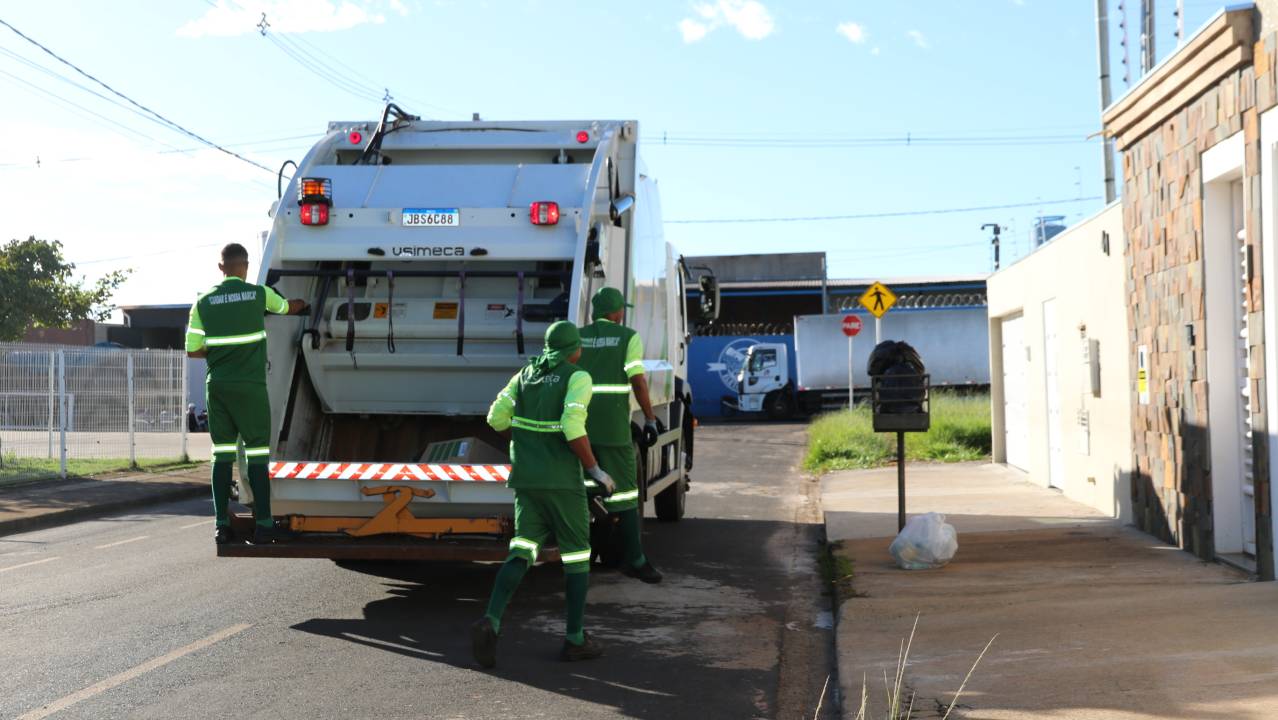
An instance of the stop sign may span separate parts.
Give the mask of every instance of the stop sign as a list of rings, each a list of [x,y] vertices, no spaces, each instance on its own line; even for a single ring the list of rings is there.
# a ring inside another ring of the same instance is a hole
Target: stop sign
[[[842,330],[845,335],[849,337],[855,337],[861,330],[862,326],[862,322],[859,316],[853,315],[846,315],[842,321]]]

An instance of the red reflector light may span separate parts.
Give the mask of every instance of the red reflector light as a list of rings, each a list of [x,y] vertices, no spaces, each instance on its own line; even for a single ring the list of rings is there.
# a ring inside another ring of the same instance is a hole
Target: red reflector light
[[[320,203],[303,204],[300,208],[300,218],[303,225],[314,226],[318,226],[327,225],[329,218],[329,205]]]
[[[361,143],[362,139],[362,134],[357,131],[350,131],[348,138],[351,145],[357,145]]]
[[[531,203],[530,210],[530,219],[532,224],[537,225],[556,225],[559,220],[559,205],[555,202],[541,201]]]
[[[584,144],[590,140],[590,135],[587,131],[579,131],[576,135],[576,139],[578,143]]]

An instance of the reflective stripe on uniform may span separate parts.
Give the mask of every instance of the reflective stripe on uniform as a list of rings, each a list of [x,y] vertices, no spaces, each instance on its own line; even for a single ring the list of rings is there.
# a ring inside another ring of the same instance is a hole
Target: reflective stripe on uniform
[[[598,483],[596,481],[589,479],[584,481],[585,487],[592,488],[598,487]]]
[[[639,491],[636,489],[631,491],[620,492],[604,498],[605,503],[620,503],[639,499]]]
[[[628,385],[619,385],[595,384],[593,387],[593,392],[599,394],[627,394],[631,391],[631,387]]]
[[[516,416],[511,418],[511,427],[537,432],[561,432],[563,429],[562,423],[551,421],[537,421]]]
[[[270,455],[270,448],[268,447],[260,447],[246,448],[245,455],[249,457]]]
[[[561,553],[560,557],[563,564],[569,564],[585,562],[589,562],[592,553],[590,549],[568,553]]]
[[[571,407],[575,408],[586,409],[586,407],[584,404],[575,402],[567,402],[564,407]]]
[[[212,453],[235,453],[238,448],[238,444],[228,444],[216,445],[215,443],[212,447]]]
[[[628,371],[636,367],[643,368],[643,360],[635,360],[625,364],[622,369]]]
[[[529,551],[535,558],[538,553],[538,544],[530,540],[519,537],[513,537],[509,544],[509,550],[523,549]]]
[[[206,335],[205,331],[201,329],[193,327],[188,327],[187,332],[190,334],[196,334],[202,336]]]
[[[255,343],[267,339],[265,330],[244,335],[211,337],[206,337],[206,343],[210,346],[238,345]]]

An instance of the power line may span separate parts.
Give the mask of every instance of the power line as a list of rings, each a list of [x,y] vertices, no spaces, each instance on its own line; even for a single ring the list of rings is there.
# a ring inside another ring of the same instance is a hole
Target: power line
[[[0,24],[5,26],[20,37],[68,67],[139,109],[155,117],[175,130],[196,140],[201,143],[267,172],[274,174],[275,170],[245,157],[211,141],[188,129],[129,97],[56,53],[47,47],[23,33],[5,20],[0,19]]]
[[[665,224],[728,224],[838,221],[883,218],[936,215],[1019,208],[1047,205],[1066,204],[1093,201],[1101,199],[1097,196],[1065,199],[958,208],[903,211],[842,215],[742,218],[691,219],[665,220]]]

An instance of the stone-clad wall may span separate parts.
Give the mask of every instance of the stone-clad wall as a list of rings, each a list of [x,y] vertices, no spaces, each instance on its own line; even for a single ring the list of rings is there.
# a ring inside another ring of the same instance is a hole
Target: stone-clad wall
[[[1140,404],[1136,388],[1132,387],[1135,476],[1132,486],[1133,516],[1141,528],[1207,559],[1213,556],[1211,472],[1208,441],[1203,262],[1203,206],[1200,155],[1240,130],[1244,133],[1245,165],[1246,242],[1251,245],[1254,271],[1248,289],[1252,314],[1249,320],[1257,523],[1258,565],[1264,572],[1272,568],[1269,511],[1269,479],[1266,434],[1262,279],[1260,271],[1260,155],[1258,114],[1275,105],[1274,35],[1255,45],[1253,64],[1235,70],[1128,147],[1123,154],[1123,209],[1126,232],[1132,377],[1137,377],[1137,346],[1149,347],[1149,405]]]

